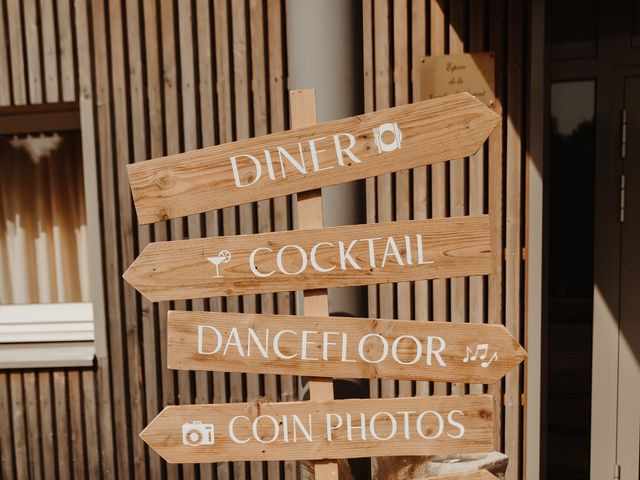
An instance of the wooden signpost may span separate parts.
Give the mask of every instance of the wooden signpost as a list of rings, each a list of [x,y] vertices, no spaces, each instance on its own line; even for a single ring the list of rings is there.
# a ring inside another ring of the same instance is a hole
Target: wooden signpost
[[[206,148],[128,165],[128,172],[139,223],[145,224],[356,180],[471,155],[477,151],[500,120],[499,116],[469,94],[463,93],[429,101],[397,107],[349,118]]]
[[[527,356],[523,349],[502,325],[463,324],[329,317],[326,288],[491,274],[492,244],[489,217],[485,215],[323,228],[321,187],[379,175],[471,155],[478,150],[501,118],[469,94],[458,94],[315,126],[315,94],[308,90],[291,94],[292,130],[129,165],[129,177],[140,224],[145,224],[297,192],[298,228],[294,231],[149,243],[123,277],[150,301],[157,301],[303,290],[305,316],[170,311],[168,321],[167,365],[173,369],[302,375],[310,377],[311,401],[284,403],[261,403],[167,406],[141,434],[142,439],[170,463],[284,460],[313,460],[317,480],[337,479],[337,459],[370,456],[432,455],[488,452],[494,448],[494,399],[488,395],[333,401],[333,377],[495,383]],[[458,478],[485,478],[481,473]]]
[[[477,216],[359,225],[319,229],[150,243],[124,274],[124,278],[147,298],[154,301],[299,290],[487,274],[491,272],[489,217]]]
[[[373,456],[436,455],[452,453],[479,453],[493,451],[493,418],[494,410],[492,397],[487,395],[471,395],[460,397],[423,397],[390,399],[344,400],[263,403],[259,402],[210,405],[167,406],[141,433],[141,437],[159,454],[170,463],[195,463],[228,461],[307,460],[335,459]]]
[[[501,324],[465,324],[445,322],[423,322],[356,318],[200,312],[170,311],[168,317],[168,367],[173,369],[265,373],[346,378],[383,378],[405,380],[422,380],[485,384],[495,383],[526,357],[526,352]]]

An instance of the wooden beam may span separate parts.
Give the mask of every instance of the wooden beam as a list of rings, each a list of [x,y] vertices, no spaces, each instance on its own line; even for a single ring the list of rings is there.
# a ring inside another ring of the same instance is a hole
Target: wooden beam
[[[318,189],[299,193],[297,197],[298,227],[302,230],[307,229],[320,228],[324,226],[322,198],[322,191]],[[316,114],[316,99],[314,90],[301,90],[290,92],[290,113],[291,127],[295,129],[314,125],[317,123]],[[328,293],[326,289],[304,290],[304,314],[325,316],[329,315],[328,306]],[[330,400],[334,398],[333,378],[309,378],[310,396],[311,400]],[[314,463],[315,479],[322,480],[338,479],[338,465],[336,461],[328,460],[322,460]]]

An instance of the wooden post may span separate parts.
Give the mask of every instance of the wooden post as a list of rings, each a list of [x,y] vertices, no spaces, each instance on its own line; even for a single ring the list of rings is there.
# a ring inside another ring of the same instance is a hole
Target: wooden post
[[[290,92],[290,120],[291,128],[299,128],[317,124],[315,90],[308,90],[296,90]],[[320,189],[297,193],[298,227],[302,229],[321,228],[324,226],[323,217],[322,194]],[[328,293],[326,289],[304,290],[304,315],[313,315],[328,316]],[[334,396],[332,378],[309,378],[310,400],[331,400]],[[326,460],[314,462],[315,479],[320,480],[338,479],[338,465],[336,461]]]

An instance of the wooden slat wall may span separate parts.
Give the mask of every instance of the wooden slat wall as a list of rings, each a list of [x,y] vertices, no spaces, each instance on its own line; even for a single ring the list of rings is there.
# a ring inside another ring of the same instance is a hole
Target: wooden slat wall
[[[503,323],[521,341],[523,314],[522,264],[524,212],[522,208],[523,162],[526,145],[523,129],[526,64],[526,2],[497,0],[363,0],[364,110],[369,111],[420,99],[420,57],[449,53],[494,51],[496,55],[496,111],[503,115],[503,125],[493,133],[484,148],[473,157],[366,180],[367,222],[374,222],[398,219],[450,216],[491,213],[493,221],[495,259],[493,276],[376,286],[369,287],[369,315],[381,317],[463,322]],[[495,386],[390,382],[371,382],[371,396],[379,396],[490,392],[495,396],[501,414],[496,417],[497,445],[511,457],[506,479],[516,479],[522,476],[522,369],[516,370]]]
[[[53,478],[124,478],[297,479],[295,462],[180,466],[166,464],[138,438],[138,433],[166,404],[241,401],[263,395],[273,400],[291,400],[297,397],[296,384],[291,377],[175,372],[166,369],[166,311],[171,307],[202,309],[293,313],[293,296],[285,294],[154,304],[145,301],[121,280],[122,273],[148,241],[291,229],[291,198],[282,198],[149,226],[137,228],[125,171],[127,163],[284,129],[287,125],[286,66],[284,0],[179,0],[119,1],[99,0],[0,0],[0,106],[66,101],[80,102],[84,154],[97,165],[103,252],[93,252],[95,258],[103,257],[108,353],[98,358],[94,369],[64,369],[29,371],[0,371],[0,479]]]

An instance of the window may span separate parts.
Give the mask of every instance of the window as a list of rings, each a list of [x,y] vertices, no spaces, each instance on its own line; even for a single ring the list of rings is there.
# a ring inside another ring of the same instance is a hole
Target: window
[[[90,273],[83,168],[78,112],[75,103],[45,106],[13,107],[0,110],[0,231],[0,368],[19,368],[91,365],[95,354],[94,315],[90,292]]]

